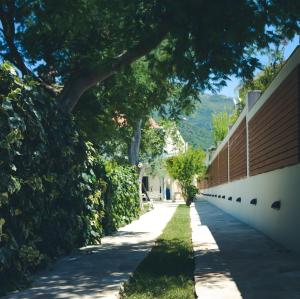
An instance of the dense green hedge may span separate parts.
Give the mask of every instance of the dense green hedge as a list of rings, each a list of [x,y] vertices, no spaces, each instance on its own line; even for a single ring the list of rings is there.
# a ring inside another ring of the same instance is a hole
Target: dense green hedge
[[[135,170],[131,167],[122,166],[111,163],[106,163],[106,181],[108,185],[108,188],[104,195],[105,207],[105,216],[103,221],[105,232],[109,233],[116,230],[120,226],[127,224],[137,217],[139,213],[139,192],[137,182],[138,179]]]
[[[20,282],[24,284],[29,274],[43,266],[52,258],[69,252],[74,248],[84,245],[99,242],[104,230],[110,231],[131,220],[139,214],[136,181],[131,168],[123,168],[123,174],[118,173],[121,169],[116,166],[107,173],[105,163],[90,143],[84,142],[71,116],[63,115],[57,108],[56,102],[31,82],[20,80],[12,67],[5,63],[0,67],[0,293],[20,286]],[[105,190],[109,193],[104,196]],[[123,190],[127,190],[124,196]]]

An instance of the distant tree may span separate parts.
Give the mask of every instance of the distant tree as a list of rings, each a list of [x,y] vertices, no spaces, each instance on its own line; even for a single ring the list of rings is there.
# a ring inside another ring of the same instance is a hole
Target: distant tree
[[[231,119],[230,115],[226,112],[220,112],[216,114],[212,114],[213,132],[213,138],[215,146],[217,146],[219,141],[222,141],[226,136],[228,132],[229,126],[231,123]]]
[[[267,53],[269,60],[268,64],[263,68],[259,74],[252,78],[244,82],[239,90],[239,101],[237,107],[237,114],[238,116],[243,109],[246,101],[247,93],[252,90],[261,90],[263,93],[276,76],[282,67],[284,63],[284,48],[280,48],[279,46],[274,49],[270,49]]]
[[[212,115],[214,144],[217,146],[218,142],[223,140],[226,136],[228,132],[229,127],[235,123],[245,106],[246,101],[247,93],[252,90],[261,90],[263,93],[276,76],[282,67],[284,63],[284,53],[283,49],[278,46],[274,49],[269,49],[267,54],[269,57],[269,62],[258,75],[244,82],[239,90],[239,101],[233,113],[229,115],[227,112],[222,112]]]
[[[205,153],[201,148],[196,149],[190,148],[184,153],[166,159],[165,164],[166,162],[166,168],[171,177],[178,181],[181,187],[183,194],[185,200],[187,205],[190,205],[195,196],[197,192],[197,188],[193,184],[193,180],[195,176],[202,176],[205,171],[205,166],[204,162],[205,158]]]
[[[184,82],[186,91],[193,89],[202,90],[208,88],[213,89],[224,85],[229,75],[235,74],[242,77],[249,77],[259,63],[249,48],[264,48],[271,42],[278,42],[284,37],[291,38],[299,29],[300,3],[294,0],[250,1],[241,0],[231,1],[164,0],[160,1],[135,0],[131,1],[119,0],[2,0],[0,4],[0,52],[1,58],[13,63],[23,75],[31,76],[60,100],[61,109],[70,113],[86,91],[109,78],[143,56],[155,57],[159,53],[161,60],[153,62],[159,65],[161,71],[174,80]]]

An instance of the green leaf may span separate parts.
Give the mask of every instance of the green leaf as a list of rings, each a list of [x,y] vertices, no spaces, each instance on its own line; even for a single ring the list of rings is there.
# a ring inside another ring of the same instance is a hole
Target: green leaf
[[[13,110],[13,106],[12,105],[11,100],[7,99],[5,99],[2,103],[1,107],[5,110],[7,111],[11,111]]]
[[[1,204],[5,203],[9,200],[8,199],[9,196],[7,192],[3,192],[5,193],[0,193],[0,207],[1,205]]]
[[[86,173],[82,173],[82,177],[85,182],[90,182],[90,176]]]
[[[15,177],[11,176],[9,181],[8,188],[8,192],[11,194],[18,192],[21,188],[21,184],[19,180]]]
[[[20,117],[16,116],[12,117],[10,117],[9,116],[8,121],[10,128],[15,129],[21,128],[24,131],[26,128],[26,126],[24,122]]]

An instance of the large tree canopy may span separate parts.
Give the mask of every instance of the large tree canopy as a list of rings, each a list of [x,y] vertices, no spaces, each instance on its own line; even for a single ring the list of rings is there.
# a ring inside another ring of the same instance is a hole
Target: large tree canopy
[[[153,67],[149,68],[149,62],[144,59],[140,59],[133,64],[106,81],[98,87],[93,88],[83,96],[83,100],[79,103],[74,111],[77,119],[82,129],[86,132],[88,139],[101,146],[104,152],[113,152],[122,156],[128,156],[129,160],[132,164],[137,164],[139,161],[138,157],[141,134],[143,132],[144,137],[149,136],[147,129],[142,130],[146,122],[154,110],[158,111],[163,110],[164,106],[168,105],[168,114],[182,108],[182,103],[177,100],[180,95],[181,88],[179,83],[172,83]],[[189,96],[191,103],[193,98]],[[126,153],[123,152],[127,146]]]
[[[98,144],[111,137],[110,130],[115,127],[122,128],[119,122],[123,118],[130,127],[134,126],[137,119],[148,119],[153,110],[163,110],[164,106],[168,104],[169,110],[175,110],[179,104],[182,109],[182,103],[177,100],[180,95],[180,84],[173,83],[165,77],[154,67],[149,67],[149,62],[144,59],[140,59],[114,76],[108,79],[101,85],[92,89],[83,96],[83,101],[79,103],[74,111],[81,125],[88,134],[91,140]]]
[[[1,34],[0,45],[2,58],[13,62],[24,75],[32,75],[48,90],[59,97],[62,108],[66,111],[72,111],[79,99],[85,91],[111,76],[122,68],[159,47],[161,59],[158,63],[162,71],[171,77],[186,84],[186,88],[211,88],[223,84],[228,75],[235,74],[242,76],[248,76],[259,63],[251,54],[250,47],[264,48],[270,42],[277,42],[284,36],[291,37],[299,28],[300,1],[290,0],[221,0],[217,1],[181,0],[155,0],[151,1],[135,0],[130,1],[118,0],[2,0],[0,6]]]

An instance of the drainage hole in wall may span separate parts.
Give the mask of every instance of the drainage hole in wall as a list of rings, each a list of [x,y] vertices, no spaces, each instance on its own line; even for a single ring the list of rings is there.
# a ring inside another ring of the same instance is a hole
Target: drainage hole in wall
[[[281,201],[279,200],[280,201],[276,201],[272,203],[271,208],[275,209],[276,210],[280,210],[281,206]]]

